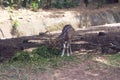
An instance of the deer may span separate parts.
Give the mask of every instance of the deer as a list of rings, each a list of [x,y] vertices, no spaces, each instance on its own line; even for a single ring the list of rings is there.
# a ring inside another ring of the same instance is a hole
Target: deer
[[[66,50],[67,52],[67,56],[71,56],[69,55],[72,54],[71,44],[73,36],[74,36],[75,31],[73,27],[69,24],[67,26],[66,24],[63,28],[61,33],[56,39],[52,40],[51,44],[54,48],[57,44],[59,44],[63,46],[62,48],[62,52],[61,56],[64,56]]]

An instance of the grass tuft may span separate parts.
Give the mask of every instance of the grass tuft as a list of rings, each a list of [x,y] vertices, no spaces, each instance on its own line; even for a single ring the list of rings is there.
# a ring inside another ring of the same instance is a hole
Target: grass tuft
[[[118,54],[110,55],[108,57],[109,63],[113,66],[115,66],[120,67],[120,53],[116,53]]]
[[[13,58],[9,60],[8,63],[14,64],[18,63],[22,64],[21,63],[26,65],[29,64],[34,64],[35,66],[39,66],[39,68],[43,68],[50,67],[50,68],[52,67],[56,68],[54,67],[59,67],[63,65],[63,64],[67,64],[69,62],[77,60],[76,57],[77,56],[72,56],[66,57],[68,56],[61,57],[60,54],[61,56],[61,52],[60,50],[55,48],[51,48],[48,46],[44,46],[40,47],[36,49],[31,52],[23,51],[17,52],[14,57],[11,57]]]

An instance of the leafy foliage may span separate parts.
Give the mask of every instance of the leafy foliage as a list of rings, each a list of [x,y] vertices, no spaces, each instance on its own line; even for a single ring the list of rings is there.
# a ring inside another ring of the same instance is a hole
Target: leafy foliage
[[[20,8],[22,7],[31,8],[31,4],[33,7],[32,6],[33,9],[38,8],[49,8],[53,7],[58,8],[67,8],[74,7],[78,6],[81,1],[79,0],[1,0],[0,3],[6,7],[11,6],[9,7]],[[88,0],[90,4],[91,3],[96,3],[93,5],[97,5],[97,7],[101,7],[104,3],[114,3],[119,1],[115,0]]]
[[[31,7],[33,11],[37,11],[38,7],[38,4],[34,1],[33,0]]]
[[[60,55],[60,51],[59,50],[55,48],[51,48],[48,46],[44,46],[40,47],[36,49],[31,52],[23,51],[18,52],[13,56],[15,57],[11,57],[13,58],[8,61],[8,62],[12,64],[18,62],[27,64],[25,63],[31,63],[35,65],[39,65],[41,68],[45,68],[46,66],[51,67],[52,67],[56,68],[68,63],[69,61],[73,61],[77,60],[75,56],[71,56],[67,57],[68,56],[61,57]]]
[[[58,1],[55,2],[57,3],[54,3],[54,7],[59,8],[63,8],[63,4],[58,0]]]
[[[6,8],[8,6],[18,8],[25,7],[29,8],[28,7],[33,9],[31,10],[36,10],[38,8],[48,8],[49,6],[49,8],[53,7],[58,8],[65,8],[74,7],[78,5],[79,4],[78,0],[76,3],[76,0],[75,1],[71,0],[2,0],[0,3],[2,3],[2,6],[3,4]]]
[[[41,57],[46,58],[56,57],[60,55],[60,50],[59,50],[55,48],[51,48],[48,46],[43,46],[38,48],[34,50],[33,49],[33,53],[37,54]]]
[[[36,61],[42,58],[42,59],[45,58],[47,59],[50,58],[58,57],[60,55],[60,51],[59,50],[55,48],[51,48],[48,46],[43,46],[41,47],[40,47],[36,49],[31,52],[24,51],[20,52],[17,52],[13,58],[12,57],[13,62],[14,60],[17,61]]]
[[[13,36],[17,35],[15,36],[19,36],[19,33],[17,28],[19,25],[19,21],[17,20],[13,20],[12,23],[13,21],[12,26],[11,33]]]
[[[16,28],[19,26],[19,21],[18,20],[14,20],[13,23],[13,28],[17,29]]]
[[[66,8],[75,7],[79,5],[79,3],[75,1],[65,0],[67,1],[62,2],[59,0],[57,0],[55,4],[53,5],[57,8]]]
[[[65,2],[64,3],[64,7],[67,8],[74,7],[78,6],[78,3],[76,2],[71,1],[67,1]]]
[[[39,55],[30,53],[26,51],[20,51],[22,52],[17,52],[13,58],[12,57],[11,61],[28,61],[26,62],[30,61],[34,61],[38,59],[39,57]]]

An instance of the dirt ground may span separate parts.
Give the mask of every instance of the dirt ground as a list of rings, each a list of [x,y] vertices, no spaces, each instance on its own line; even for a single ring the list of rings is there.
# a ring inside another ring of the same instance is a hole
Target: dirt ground
[[[120,69],[118,68],[106,67],[108,66],[104,67],[106,66],[100,66],[99,63],[90,61],[86,61],[86,62],[81,64],[77,64],[72,66],[65,67],[61,69],[57,70],[54,71],[55,74],[54,75],[56,76],[56,80],[119,80],[120,76],[119,77],[120,71]],[[90,68],[92,69],[87,69]],[[40,80],[42,80],[41,78]],[[48,80],[47,78],[46,80]]]

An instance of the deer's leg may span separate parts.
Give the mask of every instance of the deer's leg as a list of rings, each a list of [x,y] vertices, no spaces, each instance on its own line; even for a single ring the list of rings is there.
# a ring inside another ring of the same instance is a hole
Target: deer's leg
[[[71,43],[69,47],[70,51],[70,54],[72,54]]]
[[[68,41],[67,44],[67,48],[66,46],[67,50],[67,56],[70,56],[70,52],[69,51],[70,47],[70,43]]]
[[[62,55],[60,56],[64,56],[66,45],[66,43],[63,43],[63,46]]]

